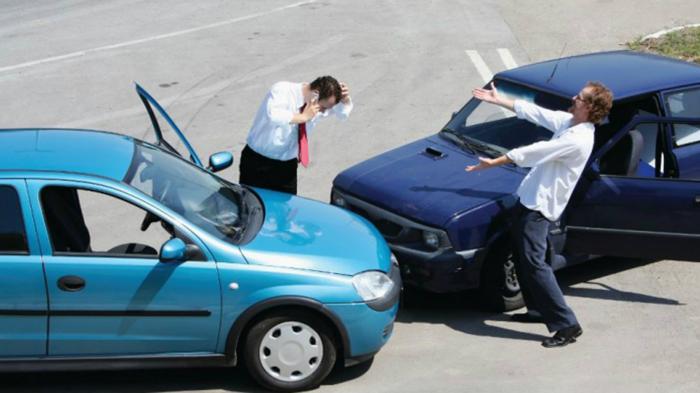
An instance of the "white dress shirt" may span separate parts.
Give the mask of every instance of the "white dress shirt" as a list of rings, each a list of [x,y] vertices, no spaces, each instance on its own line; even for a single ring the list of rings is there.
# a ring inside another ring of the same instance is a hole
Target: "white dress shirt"
[[[590,121],[571,126],[573,115],[567,112],[549,110],[523,100],[516,100],[514,107],[517,117],[531,122],[551,130],[554,134],[550,140],[535,143],[511,150],[505,155],[519,166],[532,168],[522,182],[517,192],[521,203],[529,209],[539,211],[547,220],[555,221],[561,216],[593,150],[595,126]]]
[[[303,89],[303,83],[277,82],[272,87],[260,105],[248,135],[247,142],[248,146],[259,154],[275,160],[287,161],[298,157],[298,125],[290,123],[294,114],[299,113],[301,108],[304,104]],[[348,117],[353,108],[352,101],[345,105],[341,102],[330,109],[319,113],[312,119],[306,123],[306,132],[308,137],[317,121],[334,113],[341,120]]]

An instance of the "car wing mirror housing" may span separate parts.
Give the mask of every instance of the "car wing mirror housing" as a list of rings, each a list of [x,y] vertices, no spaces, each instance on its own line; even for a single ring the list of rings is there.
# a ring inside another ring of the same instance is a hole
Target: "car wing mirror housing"
[[[209,157],[209,165],[208,169],[213,172],[217,172],[230,167],[233,163],[233,155],[229,152],[217,152]]]
[[[193,258],[200,254],[199,246],[193,245],[189,245],[179,238],[172,238],[164,243],[161,247],[159,254],[159,260],[162,262],[183,262]]]

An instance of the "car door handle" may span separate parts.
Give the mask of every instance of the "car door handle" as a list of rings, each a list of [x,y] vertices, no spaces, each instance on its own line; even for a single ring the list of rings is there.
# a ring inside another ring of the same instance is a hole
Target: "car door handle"
[[[694,203],[695,201],[695,205],[700,205],[700,196],[695,196]]]
[[[59,279],[57,283],[59,288],[64,291],[71,292],[76,292],[82,290],[86,284],[85,280],[80,277],[70,275],[72,276],[64,276]]]

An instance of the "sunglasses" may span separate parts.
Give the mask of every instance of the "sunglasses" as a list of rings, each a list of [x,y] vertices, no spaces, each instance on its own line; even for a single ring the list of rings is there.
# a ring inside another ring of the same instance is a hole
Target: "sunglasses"
[[[580,93],[575,96],[574,95],[573,101],[580,101],[585,102],[588,100]]]

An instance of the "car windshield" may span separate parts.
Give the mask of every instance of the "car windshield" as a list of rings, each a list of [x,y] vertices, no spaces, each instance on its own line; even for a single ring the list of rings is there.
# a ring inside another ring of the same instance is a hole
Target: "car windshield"
[[[551,138],[553,132],[516,117],[514,113],[498,106],[475,99],[471,99],[451,120],[442,131],[443,135],[457,144],[471,150],[493,156],[501,155],[510,150],[515,148]],[[570,101],[553,95],[509,82],[496,79],[495,84],[499,94],[515,99],[525,100],[549,109],[558,110],[566,110],[570,105]]]
[[[194,224],[220,239],[236,244],[242,243],[254,236],[262,222],[262,205],[254,193],[246,188],[226,181],[176,156],[147,143],[136,142],[131,165],[123,181],[150,196],[181,215]]]

